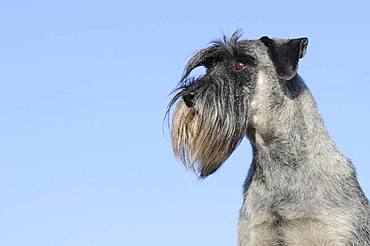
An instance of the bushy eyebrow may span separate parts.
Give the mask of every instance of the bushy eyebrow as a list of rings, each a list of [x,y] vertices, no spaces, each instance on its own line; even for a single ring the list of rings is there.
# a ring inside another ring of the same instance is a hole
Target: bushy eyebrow
[[[203,49],[199,51],[190,59],[185,68],[181,81],[185,80],[188,77],[192,70],[199,66],[207,66],[216,60],[220,59],[228,53],[232,56],[232,51],[236,44],[240,42],[240,39],[242,35],[242,31],[235,31],[230,38],[224,35],[221,39],[216,40],[212,42],[210,47]]]
[[[210,61],[215,59],[221,55],[219,54],[220,50],[219,47],[215,46],[211,46],[211,47],[206,48],[199,51],[190,59],[186,65],[181,81],[185,80],[188,77],[192,70],[193,70],[197,67],[202,66],[207,66],[210,62]]]

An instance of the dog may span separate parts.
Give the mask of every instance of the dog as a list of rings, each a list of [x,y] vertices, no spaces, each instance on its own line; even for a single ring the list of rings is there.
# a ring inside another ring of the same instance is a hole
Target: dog
[[[171,127],[171,140],[174,153],[187,167],[194,170],[201,179],[214,173],[233,152],[244,137],[249,139],[253,152],[253,159],[244,184],[244,200],[240,213],[238,227],[238,246],[273,245],[287,246],[300,245],[331,245],[335,246],[346,245],[362,246],[370,245],[370,205],[357,180],[355,171],[351,161],[341,154],[327,132],[319,113],[316,103],[308,88],[297,72],[299,60],[305,56],[308,43],[308,38],[282,39],[272,39],[266,36],[256,40],[242,40],[240,32],[235,32],[230,38],[224,37],[196,53],[187,64],[180,82],[168,107],[167,116],[172,114]],[[198,77],[192,76],[191,71],[200,66],[206,67],[205,74]]]

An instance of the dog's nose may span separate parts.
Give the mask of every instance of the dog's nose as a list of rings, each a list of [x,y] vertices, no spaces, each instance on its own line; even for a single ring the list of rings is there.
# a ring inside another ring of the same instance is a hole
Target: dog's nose
[[[190,92],[189,93],[183,96],[183,99],[187,107],[191,108],[194,104],[194,100],[195,94],[196,93]]]

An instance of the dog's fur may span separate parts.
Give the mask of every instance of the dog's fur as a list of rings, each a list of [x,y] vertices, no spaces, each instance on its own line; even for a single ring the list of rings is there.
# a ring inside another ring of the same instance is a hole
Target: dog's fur
[[[169,106],[169,110],[175,106],[171,125],[172,143],[175,154],[189,167],[193,169],[203,178],[215,172],[232,153],[245,135],[250,140],[253,151],[253,160],[244,185],[244,201],[240,214],[238,233],[238,246],[265,245],[336,245],[370,245],[370,208],[369,203],[358,183],[354,168],[350,161],[340,153],[329,136],[320,116],[314,99],[302,79],[297,73],[298,60],[304,56],[308,42],[307,38],[293,39],[272,39],[265,37],[255,40],[241,40],[238,31],[229,39],[225,37],[195,54],[187,64],[183,77]],[[199,77],[191,77],[191,71],[200,66],[206,67],[206,73]]]

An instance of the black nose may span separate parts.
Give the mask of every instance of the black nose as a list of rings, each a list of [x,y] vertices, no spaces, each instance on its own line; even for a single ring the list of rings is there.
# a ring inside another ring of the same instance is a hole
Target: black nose
[[[189,108],[193,106],[194,105],[194,101],[195,93],[191,92],[189,92],[189,93],[183,96],[183,99],[187,107],[189,107]]]

